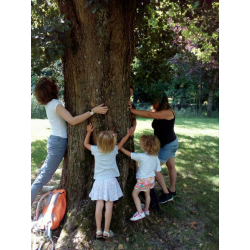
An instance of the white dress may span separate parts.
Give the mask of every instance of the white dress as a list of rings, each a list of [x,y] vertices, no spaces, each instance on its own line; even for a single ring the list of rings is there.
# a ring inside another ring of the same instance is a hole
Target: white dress
[[[107,153],[101,153],[97,146],[91,145],[91,152],[95,158],[95,166],[94,177],[95,181],[89,196],[92,200],[96,200],[115,201],[122,197],[123,195],[122,191],[116,177],[120,176],[119,170],[116,163],[116,156],[118,153],[118,148],[116,145],[111,152]]]

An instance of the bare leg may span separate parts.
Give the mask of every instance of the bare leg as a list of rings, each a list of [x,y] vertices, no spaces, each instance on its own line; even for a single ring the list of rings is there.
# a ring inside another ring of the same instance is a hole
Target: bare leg
[[[142,213],[141,202],[138,196],[141,191],[134,189],[133,188],[132,196],[136,207],[138,212],[141,213]]]
[[[96,205],[95,217],[96,221],[96,227],[97,227],[96,231],[102,231],[101,225],[102,217],[102,212],[104,205],[104,201],[102,200],[97,200]]]
[[[149,210],[150,200],[151,200],[150,195],[150,189],[148,189],[145,193],[145,210]]]
[[[175,192],[175,186],[177,177],[177,173],[175,167],[175,157],[171,157],[173,158],[169,158],[169,159],[166,163],[166,164],[168,168],[169,174],[170,186],[170,190],[171,192]]]
[[[110,225],[112,217],[113,203],[113,201],[106,201],[105,204],[105,224],[104,231],[109,232],[110,228]],[[103,235],[107,236],[106,234]]]
[[[157,182],[158,182],[162,189],[164,193],[168,194],[169,192],[166,186],[166,184],[163,176],[161,172],[156,172],[156,176],[155,177]]]

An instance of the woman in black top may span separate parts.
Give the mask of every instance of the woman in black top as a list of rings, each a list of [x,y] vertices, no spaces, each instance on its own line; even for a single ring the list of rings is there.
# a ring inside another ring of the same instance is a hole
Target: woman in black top
[[[153,105],[154,109],[152,111],[140,110],[134,109],[129,101],[129,108],[132,113],[138,116],[146,118],[153,118],[152,126],[154,130],[154,134],[159,138],[161,144],[161,148],[159,152],[159,158],[161,165],[166,164],[167,168],[168,167],[170,183],[170,188],[167,188],[164,178],[161,172],[156,172],[156,179],[161,187],[163,192],[159,199],[159,203],[164,203],[168,201],[173,200],[173,196],[176,196],[175,186],[177,177],[175,166],[175,153],[178,148],[178,139],[175,134],[174,130],[175,114],[174,110],[171,107],[168,101],[168,97],[165,93],[160,104],[158,103]]]

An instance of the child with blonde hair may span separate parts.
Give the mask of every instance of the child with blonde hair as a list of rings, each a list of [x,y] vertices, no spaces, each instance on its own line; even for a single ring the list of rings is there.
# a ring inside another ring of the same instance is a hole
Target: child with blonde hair
[[[95,161],[94,177],[95,181],[89,196],[92,200],[96,200],[96,209],[95,213],[96,227],[96,238],[111,238],[115,235],[110,229],[110,225],[112,216],[113,202],[119,199],[123,194],[119,184],[116,178],[120,176],[119,170],[117,166],[116,160],[116,156],[118,152],[125,142],[126,142],[130,135],[129,129],[127,129],[127,133],[117,145],[117,134],[112,131],[101,131],[97,138],[97,146],[89,144],[90,136],[94,129],[91,123],[87,127],[87,134],[84,141],[84,146],[94,155]],[[105,223],[104,230],[103,232],[101,226],[102,216],[102,212],[104,205],[105,200]]]
[[[137,211],[130,220],[135,221],[142,219],[147,215],[149,215],[150,195],[150,189],[154,187],[155,183],[155,171],[160,172],[161,170],[160,162],[158,158],[158,153],[160,149],[160,143],[157,137],[153,135],[144,135],[140,137],[140,149],[145,153],[135,153],[131,152],[121,147],[121,151],[132,159],[139,163],[139,167],[137,170],[136,176],[137,182],[133,190],[132,195]],[[141,204],[141,202],[138,196],[141,191],[145,192],[145,206]]]

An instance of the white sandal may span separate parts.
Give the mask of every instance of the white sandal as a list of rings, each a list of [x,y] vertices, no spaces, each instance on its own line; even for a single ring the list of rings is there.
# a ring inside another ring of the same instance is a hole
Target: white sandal
[[[96,234],[96,238],[102,238],[103,236],[103,232],[101,231],[97,231]],[[101,235],[98,234],[101,233]]]
[[[112,238],[114,235],[114,234],[110,229],[109,232],[103,231],[103,234],[106,233],[104,234],[108,234],[106,235],[108,236],[104,235],[103,236],[104,239]]]

